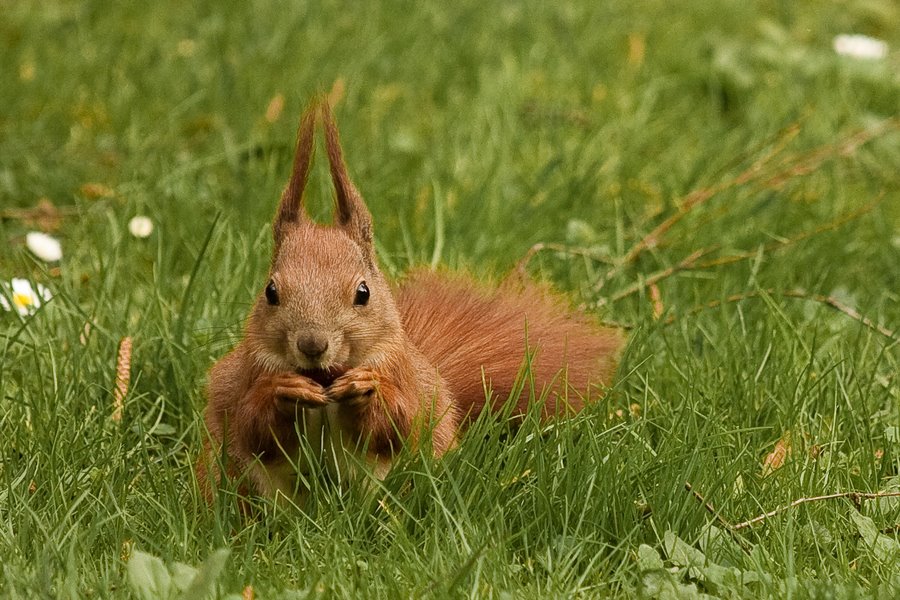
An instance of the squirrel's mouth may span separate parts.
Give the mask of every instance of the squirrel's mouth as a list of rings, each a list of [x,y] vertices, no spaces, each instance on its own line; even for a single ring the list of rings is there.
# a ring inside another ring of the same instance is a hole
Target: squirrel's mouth
[[[322,369],[298,369],[297,373],[316,382],[324,388],[328,387],[339,377],[348,371],[348,368],[341,366],[335,366]]]

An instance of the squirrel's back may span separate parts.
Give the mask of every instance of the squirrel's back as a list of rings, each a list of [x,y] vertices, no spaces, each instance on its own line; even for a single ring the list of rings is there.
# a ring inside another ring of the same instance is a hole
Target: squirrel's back
[[[485,405],[485,385],[491,391],[492,403],[499,408],[510,396],[523,370],[527,354],[531,354],[530,374],[517,401],[516,413],[523,413],[531,397],[529,381],[534,380],[534,397],[538,398],[549,388],[545,413],[554,414],[580,410],[587,401],[596,401],[602,394],[602,387],[611,383],[623,341],[620,330],[601,326],[588,316],[569,307],[565,300],[541,285],[510,280],[498,287],[488,288],[465,276],[418,271],[409,275],[396,290],[396,300],[408,338],[433,364],[449,386],[460,413],[474,419]]]

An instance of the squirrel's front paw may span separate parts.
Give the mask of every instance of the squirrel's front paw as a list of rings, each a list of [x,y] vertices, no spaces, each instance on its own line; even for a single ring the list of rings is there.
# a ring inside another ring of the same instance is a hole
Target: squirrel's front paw
[[[358,367],[350,370],[333,382],[325,391],[327,398],[334,402],[355,403],[368,401],[378,389],[379,383],[379,376],[375,371],[367,367]]]
[[[309,378],[293,373],[282,373],[272,376],[272,382],[275,402],[278,410],[285,414],[294,415],[298,406],[302,408],[319,408],[330,402],[322,386]]]

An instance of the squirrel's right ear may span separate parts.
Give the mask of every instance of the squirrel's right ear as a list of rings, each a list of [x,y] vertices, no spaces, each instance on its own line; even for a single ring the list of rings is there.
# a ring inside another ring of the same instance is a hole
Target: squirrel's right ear
[[[289,223],[296,223],[307,217],[302,202],[303,193],[309,177],[310,165],[314,147],[313,142],[316,119],[318,111],[317,103],[313,102],[304,112],[298,129],[295,153],[290,180],[282,195],[277,215],[273,225],[275,242],[279,243],[284,233],[285,225]]]
[[[336,124],[329,104],[326,100],[322,105],[323,125],[325,130],[326,148],[333,182],[336,194],[335,224],[344,229],[352,239],[358,243],[370,262],[374,262],[374,252],[371,216],[359,192],[350,179],[344,161]]]

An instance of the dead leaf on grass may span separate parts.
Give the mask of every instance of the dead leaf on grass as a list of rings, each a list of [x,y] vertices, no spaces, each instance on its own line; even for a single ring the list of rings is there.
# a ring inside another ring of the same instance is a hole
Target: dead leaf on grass
[[[649,287],[650,298],[653,308],[653,314],[654,320],[658,320],[664,312],[664,306],[661,298],[661,294],[659,288],[656,283],[652,283]]]
[[[268,123],[275,123],[281,117],[285,103],[285,99],[283,94],[279,92],[270,100],[265,113],[265,118]]]
[[[330,106],[334,107],[343,99],[346,89],[346,83],[344,77],[338,77],[334,82],[327,98]]]
[[[81,194],[88,199],[94,200],[92,199],[106,198],[115,196],[114,190],[110,187],[104,184],[95,182],[89,182],[83,184],[80,188]]]
[[[762,469],[762,476],[766,476],[778,469],[782,467],[786,460],[790,455],[792,451],[791,440],[791,436],[789,430],[783,434],[782,439],[779,439],[774,448],[764,459]]]

